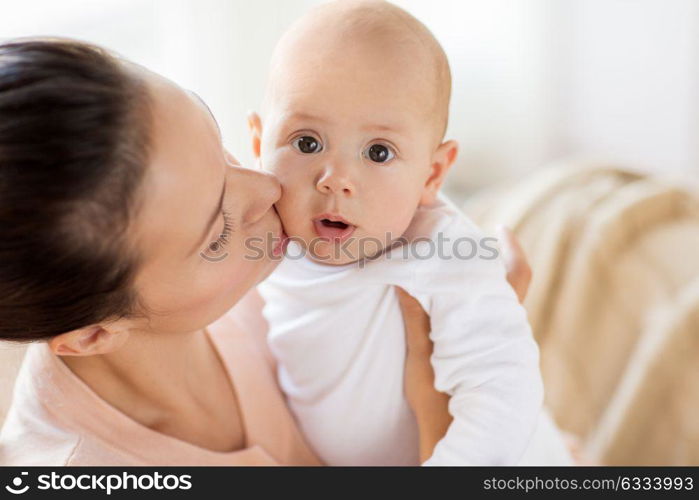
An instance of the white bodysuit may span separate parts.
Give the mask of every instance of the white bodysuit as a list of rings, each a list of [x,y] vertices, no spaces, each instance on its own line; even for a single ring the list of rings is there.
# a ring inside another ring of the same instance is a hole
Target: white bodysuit
[[[571,462],[554,426],[542,409],[543,393],[538,350],[528,325],[526,313],[506,280],[504,268],[497,256],[495,238],[485,238],[481,230],[444,198],[432,206],[419,208],[405,236],[410,243],[385,252],[377,259],[341,266],[324,265],[300,256],[302,247],[292,242],[287,251],[287,257],[259,289],[265,301],[264,314],[269,323],[268,343],[278,362],[279,383],[309,443],[327,465],[419,465],[417,424],[404,396],[403,383],[405,352],[404,326],[394,286],[400,286],[417,299],[430,316],[436,389],[451,395],[449,409],[454,419],[445,437],[439,442],[426,465],[477,465],[562,464]]]

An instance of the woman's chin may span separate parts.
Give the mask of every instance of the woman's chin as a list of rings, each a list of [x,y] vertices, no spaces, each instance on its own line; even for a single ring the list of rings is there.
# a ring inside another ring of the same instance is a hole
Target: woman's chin
[[[275,269],[280,264],[284,257],[282,255],[281,257],[270,259],[267,264],[263,272],[257,282],[256,285],[260,283],[270,276]]]

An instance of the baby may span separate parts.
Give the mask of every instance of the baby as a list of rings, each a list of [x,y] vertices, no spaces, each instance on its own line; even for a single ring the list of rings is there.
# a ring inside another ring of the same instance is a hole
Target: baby
[[[277,359],[279,382],[311,446],[330,465],[415,465],[419,464],[417,425],[403,393],[405,348],[402,318],[394,286],[400,286],[419,300],[431,318],[435,387],[451,396],[449,410],[455,419],[426,464],[437,465],[482,465],[532,463],[567,463],[568,458],[550,422],[542,411],[543,388],[538,365],[538,351],[523,310],[509,285],[493,244],[438,192],[457,154],[457,143],[443,140],[447,123],[451,81],[446,55],[429,30],[406,12],[383,1],[339,1],[316,8],[285,33],[274,54],[262,116],[250,115],[254,150],[262,168],[277,174],[284,192],[276,207],[291,241],[285,260],[260,289],[270,327],[268,337],[271,350]]]

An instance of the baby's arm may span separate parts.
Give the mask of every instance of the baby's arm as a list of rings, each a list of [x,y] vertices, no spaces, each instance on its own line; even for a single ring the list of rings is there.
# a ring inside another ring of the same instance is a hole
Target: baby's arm
[[[454,419],[445,436],[438,444],[426,465],[483,465],[516,464],[522,455],[533,433],[543,400],[543,386],[540,374],[538,350],[529,327],[524,309],[520,306],[516,295],[505,279],[505,270],[499,260],[486,260],[478,257],[468,260],[457,259],[451,254],[451,258],[431,259],[418,263],[412,286],[405,289],[419,300],[431,316],[434,349],[432,360],[435,371],[435,388],[451,395],[449,410]],[[467,236],[479,242],[483,235],[474,226],[450,224],[447,228],[453,242],[458,237]]]

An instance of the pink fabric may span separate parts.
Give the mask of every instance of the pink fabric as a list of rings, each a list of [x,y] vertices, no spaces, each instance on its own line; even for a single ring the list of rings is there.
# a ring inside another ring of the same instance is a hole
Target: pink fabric
[[[133,420],[103,400],[75,375],[43,343],[30,346],[15,387],[15,396],[0,437],[0,465],[303,465],[319,465],[319,461],[304,441],[288,409],[277,385],[274,370],[265,355],[264,346],[237,323],[232,316],[226,315],[209,327],[209,334],[221,356],[237,393],[249,443],[248,448],[232,452],[218,452],[205,449],[150,429]]]

